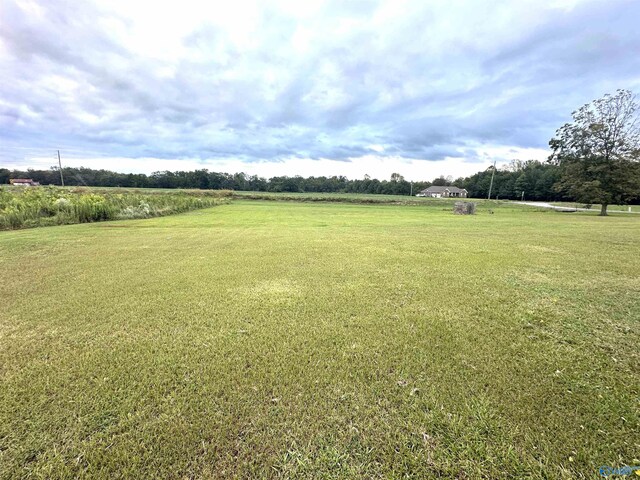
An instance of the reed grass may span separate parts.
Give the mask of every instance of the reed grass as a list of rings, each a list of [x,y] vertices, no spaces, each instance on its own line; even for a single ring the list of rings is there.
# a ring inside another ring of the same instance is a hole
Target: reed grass
[[[148,218],[162,216],[215,206],[227,201],[232,192],[228,191],[180,191],[152,193],[138,193],[134,190],[71,188],[69,189],[54,187],[24,188],[6,188],[0,188],[0,229],[7,230],[54,225],[98,222],[101,221]]]

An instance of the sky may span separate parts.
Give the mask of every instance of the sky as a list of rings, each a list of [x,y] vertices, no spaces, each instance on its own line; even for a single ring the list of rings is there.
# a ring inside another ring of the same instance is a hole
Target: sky
[[[622,87],[640,93],[640,1],[634,0],[446,0],[354,0],[210,1],[191,0],[153,2],[130,0],[0,0],[0,168],[47,168],[56,163],[59,148],[65,166],[83,166],[125,172],[198,169],[272,177],[278,175],[373,177],[384,179],[396,171],[409,180],[429,180],[441,175],[459,178],[485,169],[495,161],[501,166],[514,159],[547,159],[549,139],[579,106]]]

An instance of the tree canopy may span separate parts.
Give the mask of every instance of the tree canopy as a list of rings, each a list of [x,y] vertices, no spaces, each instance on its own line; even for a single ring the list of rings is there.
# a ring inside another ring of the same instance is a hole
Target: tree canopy
[[[624,204],[637,197],[640,190],[640,132],[639,105],[634,94],[627,90],[618,90],[614,95],[608,94],[603,97],[583,106],[572,114],[573,122],[566,124],[557,130],[556,135],[549,143],[553,151],[549,161],[561,167],[561,176],[556,188],[566,193],[578,201],[601,204],[601,215],[606,215],[608,204]]]

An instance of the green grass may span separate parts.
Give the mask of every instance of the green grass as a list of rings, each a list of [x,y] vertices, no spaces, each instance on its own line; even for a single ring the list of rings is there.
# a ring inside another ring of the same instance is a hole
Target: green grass
[[[571,215],[507,206],[473,216],[455,216],[439,205],[379,205],[244,201],[167,217],[0,232],[0,293],[0,478],[597,478],[600,465],[639,464],[639,411],[640,223],[634,216]]]
[[[429,200],[424,197],[419,197],[403,195],[388,195],[349,193],[321,192],[262,192],[240,191],[234,191],[234,195],[238,198],[248,198],[268,200],[280,200],[317,201],[338,202],[349,203],[349,201],[360,201],[365,203],[369,201],[373,201],[377,203],[385,203],[398,202],[403,203],[408,201],[411,202]]]
[[[425,205],[449,207],[456,201],[471,201],[495,207],[504,203],[504,202],[492,200],[488,202],[482,199],[460,198],[442,198],[420,197],[404,195],[393,195],[350,193],[318,192],[262,192],[234,191],[233,196],[238,199],[268,200],[310,202],[345,203],[368,204]]]

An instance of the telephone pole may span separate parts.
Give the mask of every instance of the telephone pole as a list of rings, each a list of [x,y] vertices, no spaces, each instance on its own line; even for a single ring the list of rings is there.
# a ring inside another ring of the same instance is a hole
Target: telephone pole
[[[58,149],[57,153],[59,164],[59,169],[61,180],[61,186],[64,187],[63,171],[62,170],[61,159],[59,150]]]
[[[496,161],[494,160],[493,168],[492,173],[489,190],[488,196],[488,200],[490,200],[491,196],[492,189],[494,178],[496,166]]]

